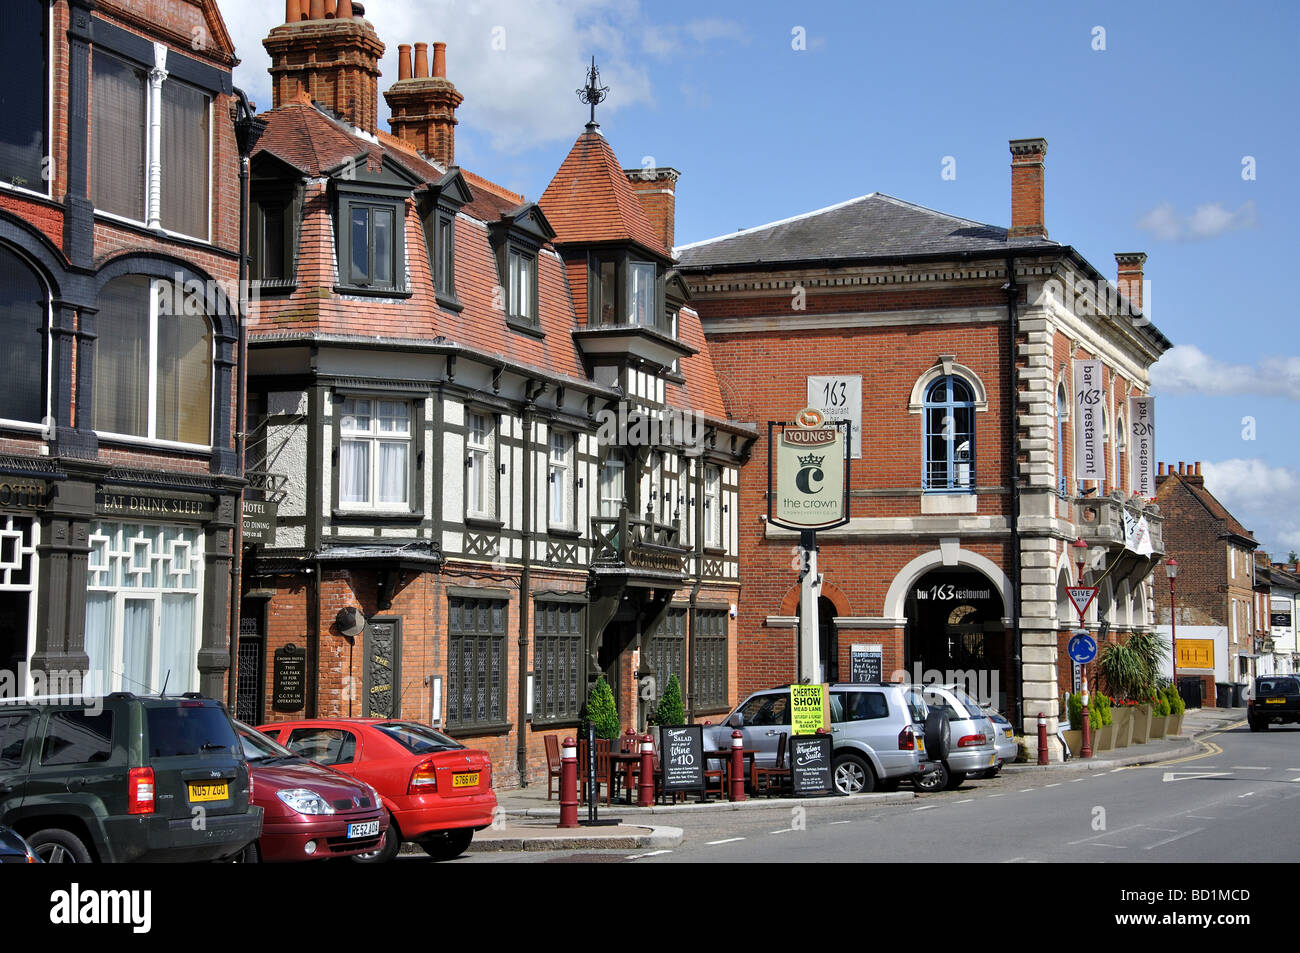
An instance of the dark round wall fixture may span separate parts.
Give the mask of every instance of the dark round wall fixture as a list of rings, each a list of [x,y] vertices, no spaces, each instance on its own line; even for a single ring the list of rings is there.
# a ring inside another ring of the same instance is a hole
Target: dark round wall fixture
[[[336,616],[336,624],[341,634],[348,637],[353,637],[359,634],[364,628],[365,620],[361,610],[356,607],[346,607],[339,610]]]

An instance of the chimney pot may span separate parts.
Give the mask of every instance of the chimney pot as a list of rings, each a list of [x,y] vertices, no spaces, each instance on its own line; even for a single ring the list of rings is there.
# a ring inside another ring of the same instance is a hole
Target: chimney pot
[[[310,0],[309,7],[309,19],[314,20],[319,20],[324,19],[324,0]]]
[[[1165,475],[1165,463],[1159,461],[1158,466],[1158,476],[1161,476]]]
[[[286,4],[285,23],[297,23],[302,17],[302,10],[300,0],[286,0]]]
[[[324,11],[326,19],[332,19],[336,18],[337,12],[337,0],[325,0],[325,4]]]
[[[433,63],[433,77],[446,78],[446,65],[445,58],[446,42],[435,42],[433,45],[434,52]]]
[[[429,77],[428,55],[427,53],[428,47],[427,43],[420,42],[415,44],[414,78],[420,79]]]
[[[1195,464],[1195,476],[1201,476],[1202,474],[1201,466],[1201,462],[1197,461]]]
[[[1045,187],[1044,159],[1047,149],[1047,141],[1042,138],[1010,140],[1009,145],[1012,156],[1012,204],[1011,226],[1008,232],[1008,239],[1047,238],[1044,201]]]
[[[355,12],[351,0],[338,0],[337,15],[337,19],[351,19],[358,15]]]
[[[1186,475],[1185,465],[1185,461],[1179,461],[1178,466],[1178,471],[1179,475]]]
[[[411,44],[399,44],[398,77],[399,81],[410,79],[412,75],[411,48]]]

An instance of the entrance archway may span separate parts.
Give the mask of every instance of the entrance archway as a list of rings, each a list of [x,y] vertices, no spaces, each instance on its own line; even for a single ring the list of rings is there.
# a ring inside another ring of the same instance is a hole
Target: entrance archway
[[[970,694],[1005,711],[1010,680],[1008,635],[1004,622],[1004,604],[1000,588],[980,571],[959,566],[933,569],[920,576],[908,589],[904,604],[906,623],[905,650],[912,678],[962,684]]]

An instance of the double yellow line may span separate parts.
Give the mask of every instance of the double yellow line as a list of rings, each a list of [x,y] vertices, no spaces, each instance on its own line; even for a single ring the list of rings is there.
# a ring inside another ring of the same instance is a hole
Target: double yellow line
[[[1223,749],[1208,739],[1216,736],[1222,732],[1241,727],[1246,724],[1245,720],[1239,722],[1223,726],[1197,742],[1204,749],[1201,753],[1180,758],[1163,761],[1149,765],[1145,767],[1161,767],[1165,765],[1184,763],[1201,759],[1222,753]]]

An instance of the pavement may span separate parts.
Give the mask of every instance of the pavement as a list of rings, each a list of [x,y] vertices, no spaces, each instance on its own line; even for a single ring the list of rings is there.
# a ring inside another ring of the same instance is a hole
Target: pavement
[[[600,819],[616,822],[564,830],[557,827],[560,812],[558,794],[548,801],[546,783],[498,792],[499,814],[493,826],[475,834],[470,852],[596,849],[637,849],[662,850],[680,846],[684,831],[669,823],[673,814],[680,817],[698,812],[789,810],[796,806],[860,808],[870,803],[910,802],[917,795],[913,791],[820,798],[752,798],[740,803],[717,799],[707,803],[662,804],[647,808],[618,803],[597,805]],[[1004,765],[1003,774],[1071,773],[1082,771],[1111,771],[1118,767],[1146,764],[1199,753],[1197,737],[1244,721],[1246,708],[1187,710],[1180,735],[1096,754],[1090,759],[1076,758],[1043,766],[1032,764]],[[585,804],[579,807],[579,822],[588,818]],[[407,844],[402,850],[419,852],[418,846]]]

